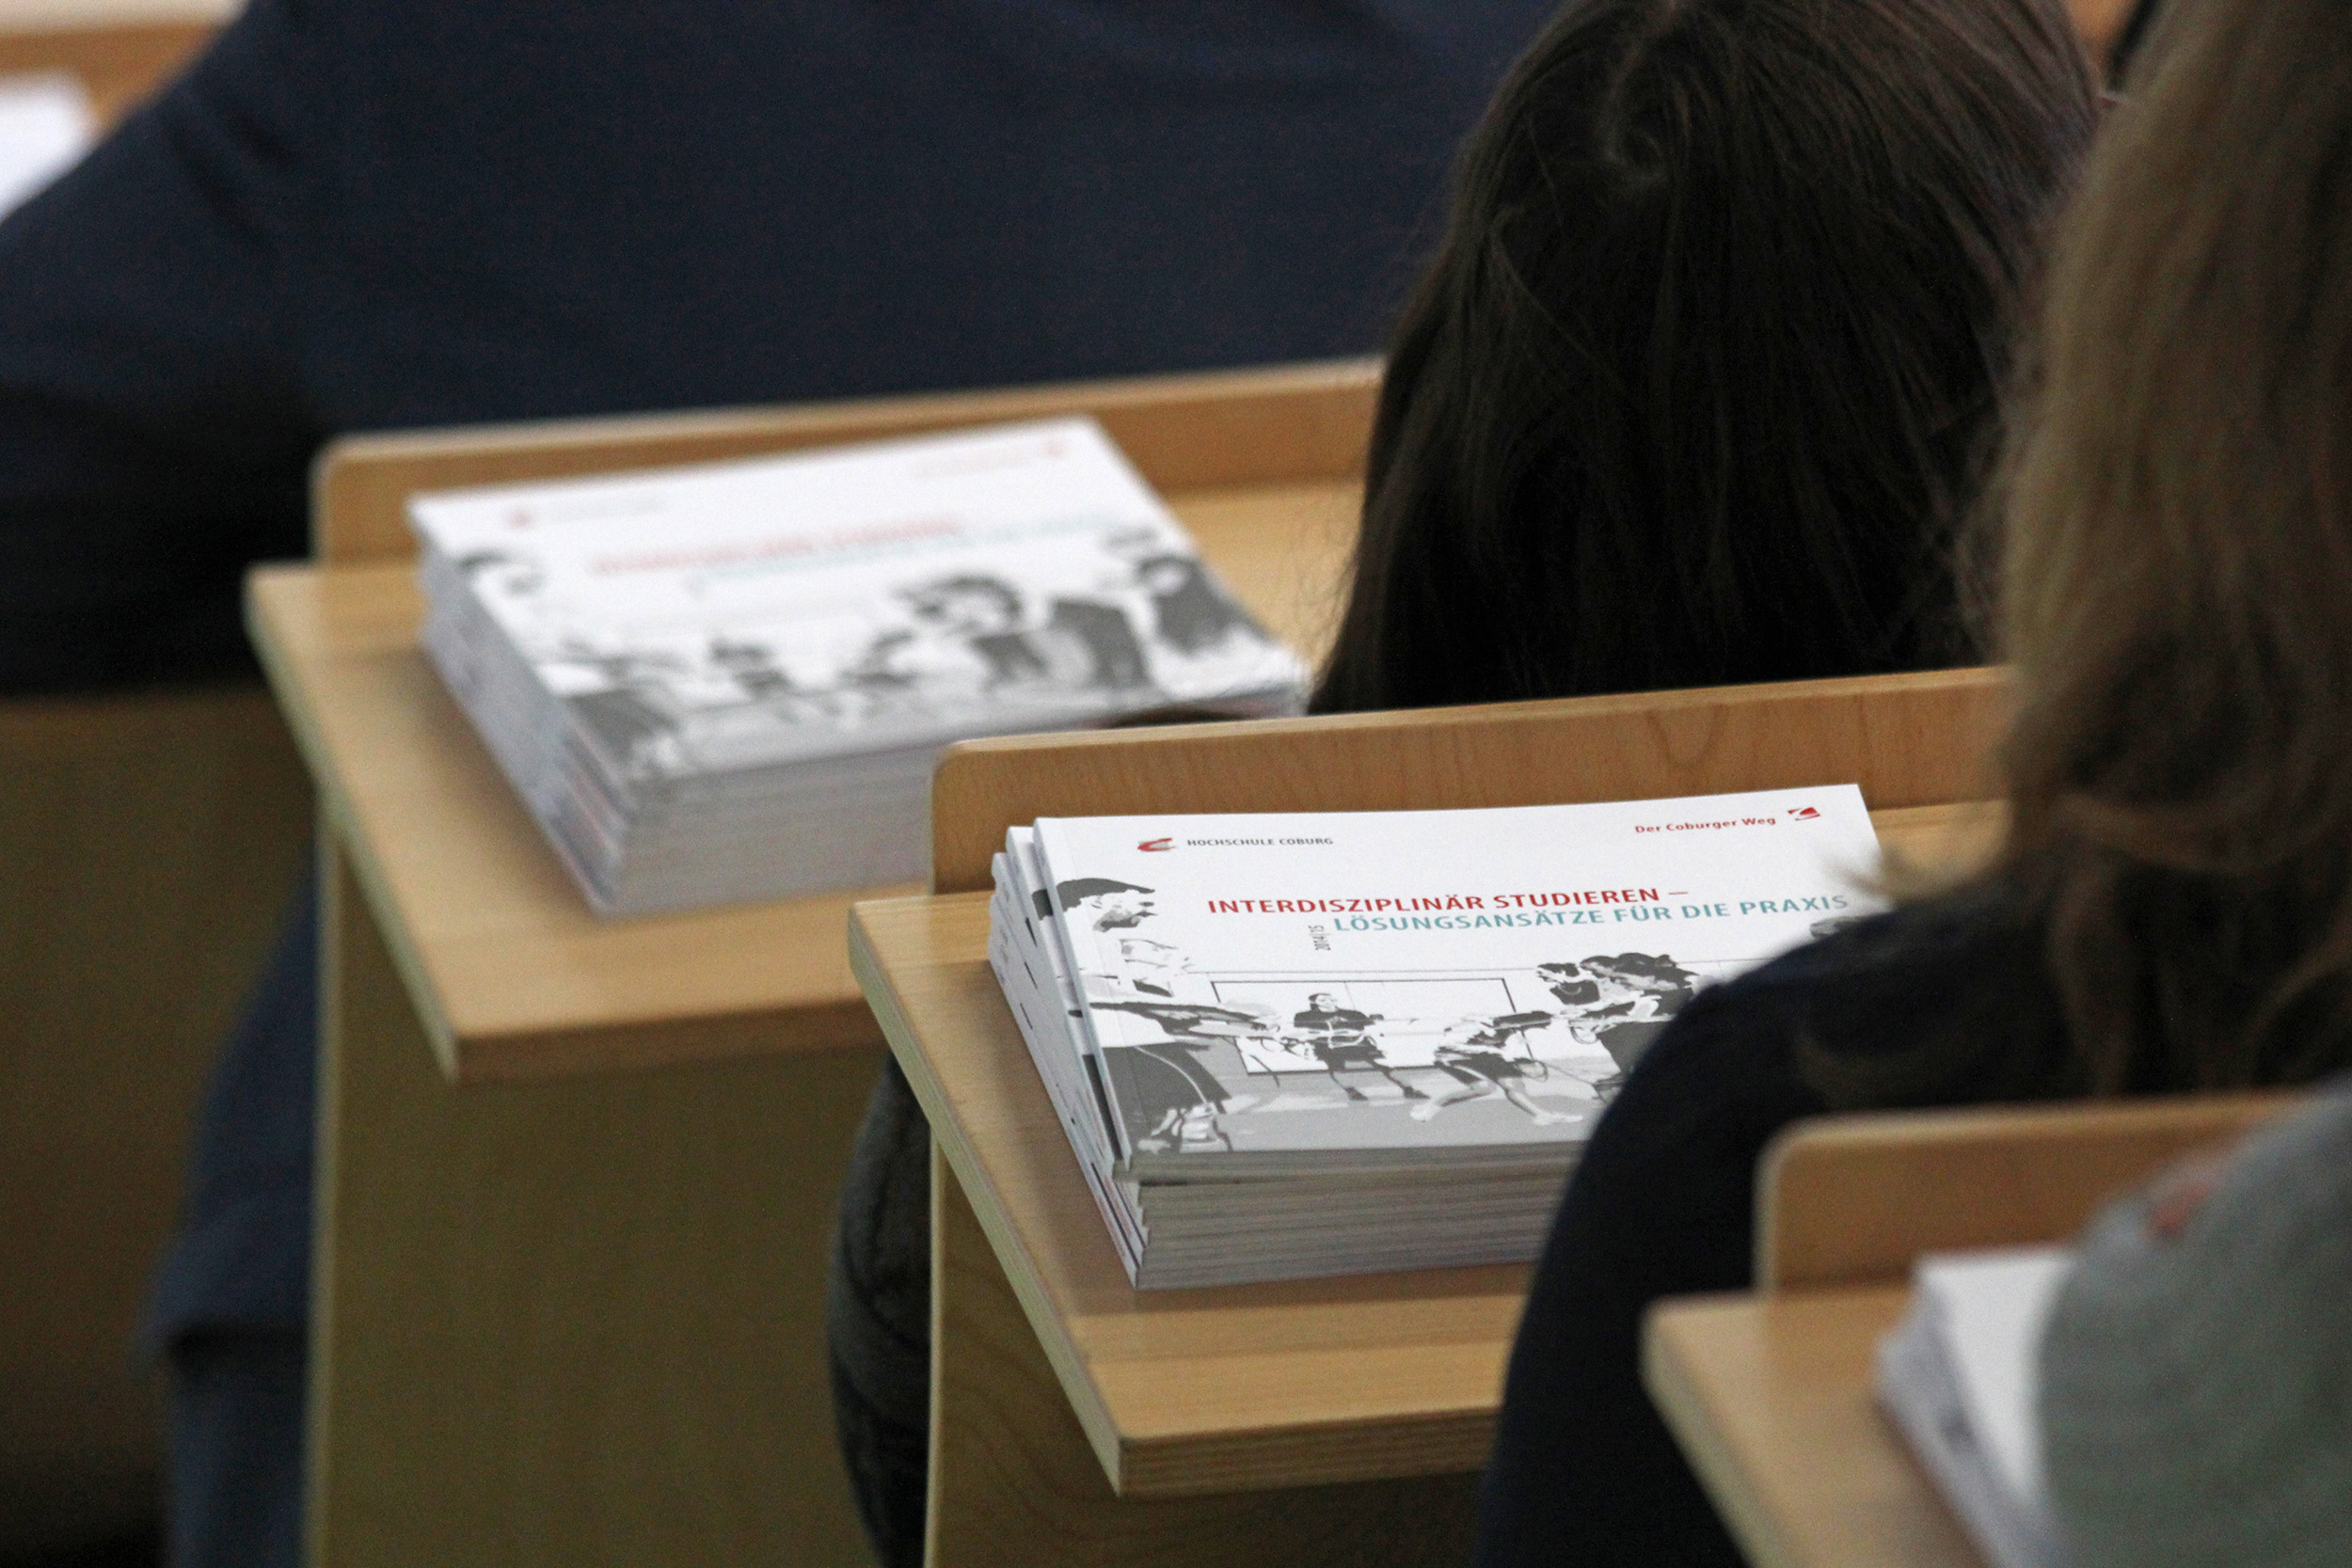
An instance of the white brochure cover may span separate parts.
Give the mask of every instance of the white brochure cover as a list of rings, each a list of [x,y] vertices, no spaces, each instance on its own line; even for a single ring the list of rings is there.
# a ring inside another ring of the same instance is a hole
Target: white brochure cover
[[[1200,562],[1191,539],[1091,420],[1071,419],[695,467],[418,497],[409,507],[416,531],[461,578],[622,780],[675,779],[817,757],[924,745],[965,736],[1059,727],[1168,705],[1253,701],[1265,712],[1295,706],[1305,667],[1258,626]]]
[[[1703,988],[1884,906],[1868,886],[1880,851],[1858,788],[1841,785],[1679,800],[1468,811],[1041,819],[1037,836],[1089,1031],[1115,1101],[1132,1166],[1251,1164],[1250,1154],[1424,1147],[1467,1151],[1581,1140],[1617,1084],[1674,1014]]]

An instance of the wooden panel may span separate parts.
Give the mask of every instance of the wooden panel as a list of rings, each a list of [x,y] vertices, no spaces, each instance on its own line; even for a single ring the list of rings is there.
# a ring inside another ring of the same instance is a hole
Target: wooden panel
[[[987,896],[969,894],[859,904],[852,911],[850,947],[862,982],[1032,1330],[1109,1482],[1122,1497],[1163,1497],[1473,1470],[1483,1465],[1526,1275],[1523,1267],[1445,1270],[1218,1289],[1140,1292],[1131,1289],[986,960]],[[1878,816],[1883,841],[1925,860],[1964,843],[1947,808],[1927,808]]]
[[[1820,784],[1858,783],[1874,809],[1983,800],[1996,795],[1986,756],[2003,713],[2004,680],[1997,670],[1962,671],[1508,705],[963,742],[947,752],[933,782],[934,889],[951,893],[985,887],[1007,827],[1048,816],[1192,812],[1431,809],[1643,799]]]
[[[110,124],[173,73],[211,38],[217,24],[212,20],[181,16],[160,16],[112,21],[85,21],[47,10],[22,17],[0,8],[0,74],[60,71],[79,76],[102,123]]]
[[[388,933],[445,1069],[462,1081],[505,1080],[766,1052],[827,1049],[878,1039],[842,949],[848,894],[615,922],[596,919],[415,643],[421,606],[407,564],[261,570],[250,582],[249,619],[266,667],[321,785],[327,810],[347,832],[358,875],[388,917]],[[1320,647],[1358,504],[1351,481],[1172,497],[1208,558],[1271,628],[1311,652]]]
[[[1763,1290],[1902,1279],[1923,1251],[2058,1241],[2074,1234],[2104,1203],[2191,1149],[2233,1137],[2296,1102],[2293,1096],[2260,1094],[2105,1103],[1878,1114],[1814,1119],[1784,1132],[1764,1155],[1759,1182],[1756,1277]]]
[[[369,908],[337,855],[328,879],[326,1027],[311,1355],[310,1561],[330,1568],[397,1563],[858,1565],[868,1560],[834,1442],[822,1325],[828,1243],[847,1155],[879,1062],[872,1050],[780,1056],[523,1085],[452,1086],[439,1076]]]
[[[1747,1296],[1663,1302],[1651,1311],[1643,1341],[1645,1384],[1750,1561],[1757,1568],[1979,1568],[1981,1559],[1874,1403],[1875,1344],[1899,1320],[1908,1301],[1904,1289],[1868,1291],[1799,1293],[1765,1300]]]
[[[1181,1568],[1278,1563],[1286,1568],[1381,1568],[1459,1563],[1467,1554],[1477,1477],[1465,1473],[1194,1497],[1120,1497],[1112,1491],[971,1208],[935,1148],[933,1157],[936,1307],[929,1568]]]
[[[0,702],[0,1558],[59,1546],[72,1536],[122,1528],[151,1512],[163,1446],[156,1388],[131,1347],[181,1202],[184,1156],[201,1086],[295,887],[310,821],[308,782],[281,722],[259,688],[242,686],[174,693]]]
[[[315,483],[315,555],[339,562],[409,559],[415,547],[404,513],[407,497],[420,491],[693,463],[1076,412],[1093,413],[1151,483],[1165,493],[1352,478],[1359,474],[1379,374],[1376,361],[1352,360],[1315,365],[781,407],[544,422],[347,437],[329,445],[318,462]]]

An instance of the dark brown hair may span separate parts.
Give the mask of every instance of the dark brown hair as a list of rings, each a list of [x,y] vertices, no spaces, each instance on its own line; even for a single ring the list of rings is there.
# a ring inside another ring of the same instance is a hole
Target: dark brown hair
[[[2004,633],[2020,704],[2006,752],[2014,804],[2010,839],[1994,877],[2040,928],[2081,1087],[2105,1092],[2299,1082],[2352,1065],[2352,13],[2341,0],[2202,0],[2167,8],[2095,163],[2050,281],[2032,407],[2005,465]]]
[[[2047,213],[2067,185],[2094,124],[2094,84],[2063,8],[2044,0],[1575,0],[1519,59],[1463,154],[1448,233],[1396,329],[1370,451],[1363,526],[1348,608],[1312,705],[1336,711],[1854,673],[1960,662],[1968,657],[1947,569],[1951,525],[1974,502],[2020,293],[2033,272]]]

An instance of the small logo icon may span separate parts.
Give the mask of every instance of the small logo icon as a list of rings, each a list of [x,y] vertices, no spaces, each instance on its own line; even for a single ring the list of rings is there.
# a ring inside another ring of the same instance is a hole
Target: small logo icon
[[[1138,844],[1137,848],[1145,852],[1167,852],[1173,848],[1172,839],[1166,837],[1144,841]]]
[[[1792,818],[1802,821],[1819,819],[1821,815],[1818,809],[1810,806],[1804,806],[1796,808],[1788,808],[1788,814]]]

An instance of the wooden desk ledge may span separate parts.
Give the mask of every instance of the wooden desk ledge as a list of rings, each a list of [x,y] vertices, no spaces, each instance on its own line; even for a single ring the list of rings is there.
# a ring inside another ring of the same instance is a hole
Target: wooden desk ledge
[[[1162,1497],[1470,1471],[1483,1466],[1527,1271],[1520,1265],[1142,1293],[1131,1289],[986,960],[987,895],[969,894],[860,903],[850,914],[851,961],[930,1121],[933,1132],[1115,1491],[1125,1497]]]
[[[849,893],[613,923],[595,917],[414,641],[420,605],[408,565],[358,569],[266,568],[249,585],[248,615],[275,691],[312,769],[326,817],[349,853],[447,1077],[465,1084],[536,1078],[720,1057],[873,1045],[877,1036],[841,952]]]
[[[1756,1568],[1983,1568],[1972,1543],[1874,1402],[1876,1342],[1899,1322],[1910,1296],[1903,1285],[1882,1286],[1762,1297],[1745,1295],[1671,1301],[1652,1308],[1644,1341],[1644,1381],[1719,1510]]]

